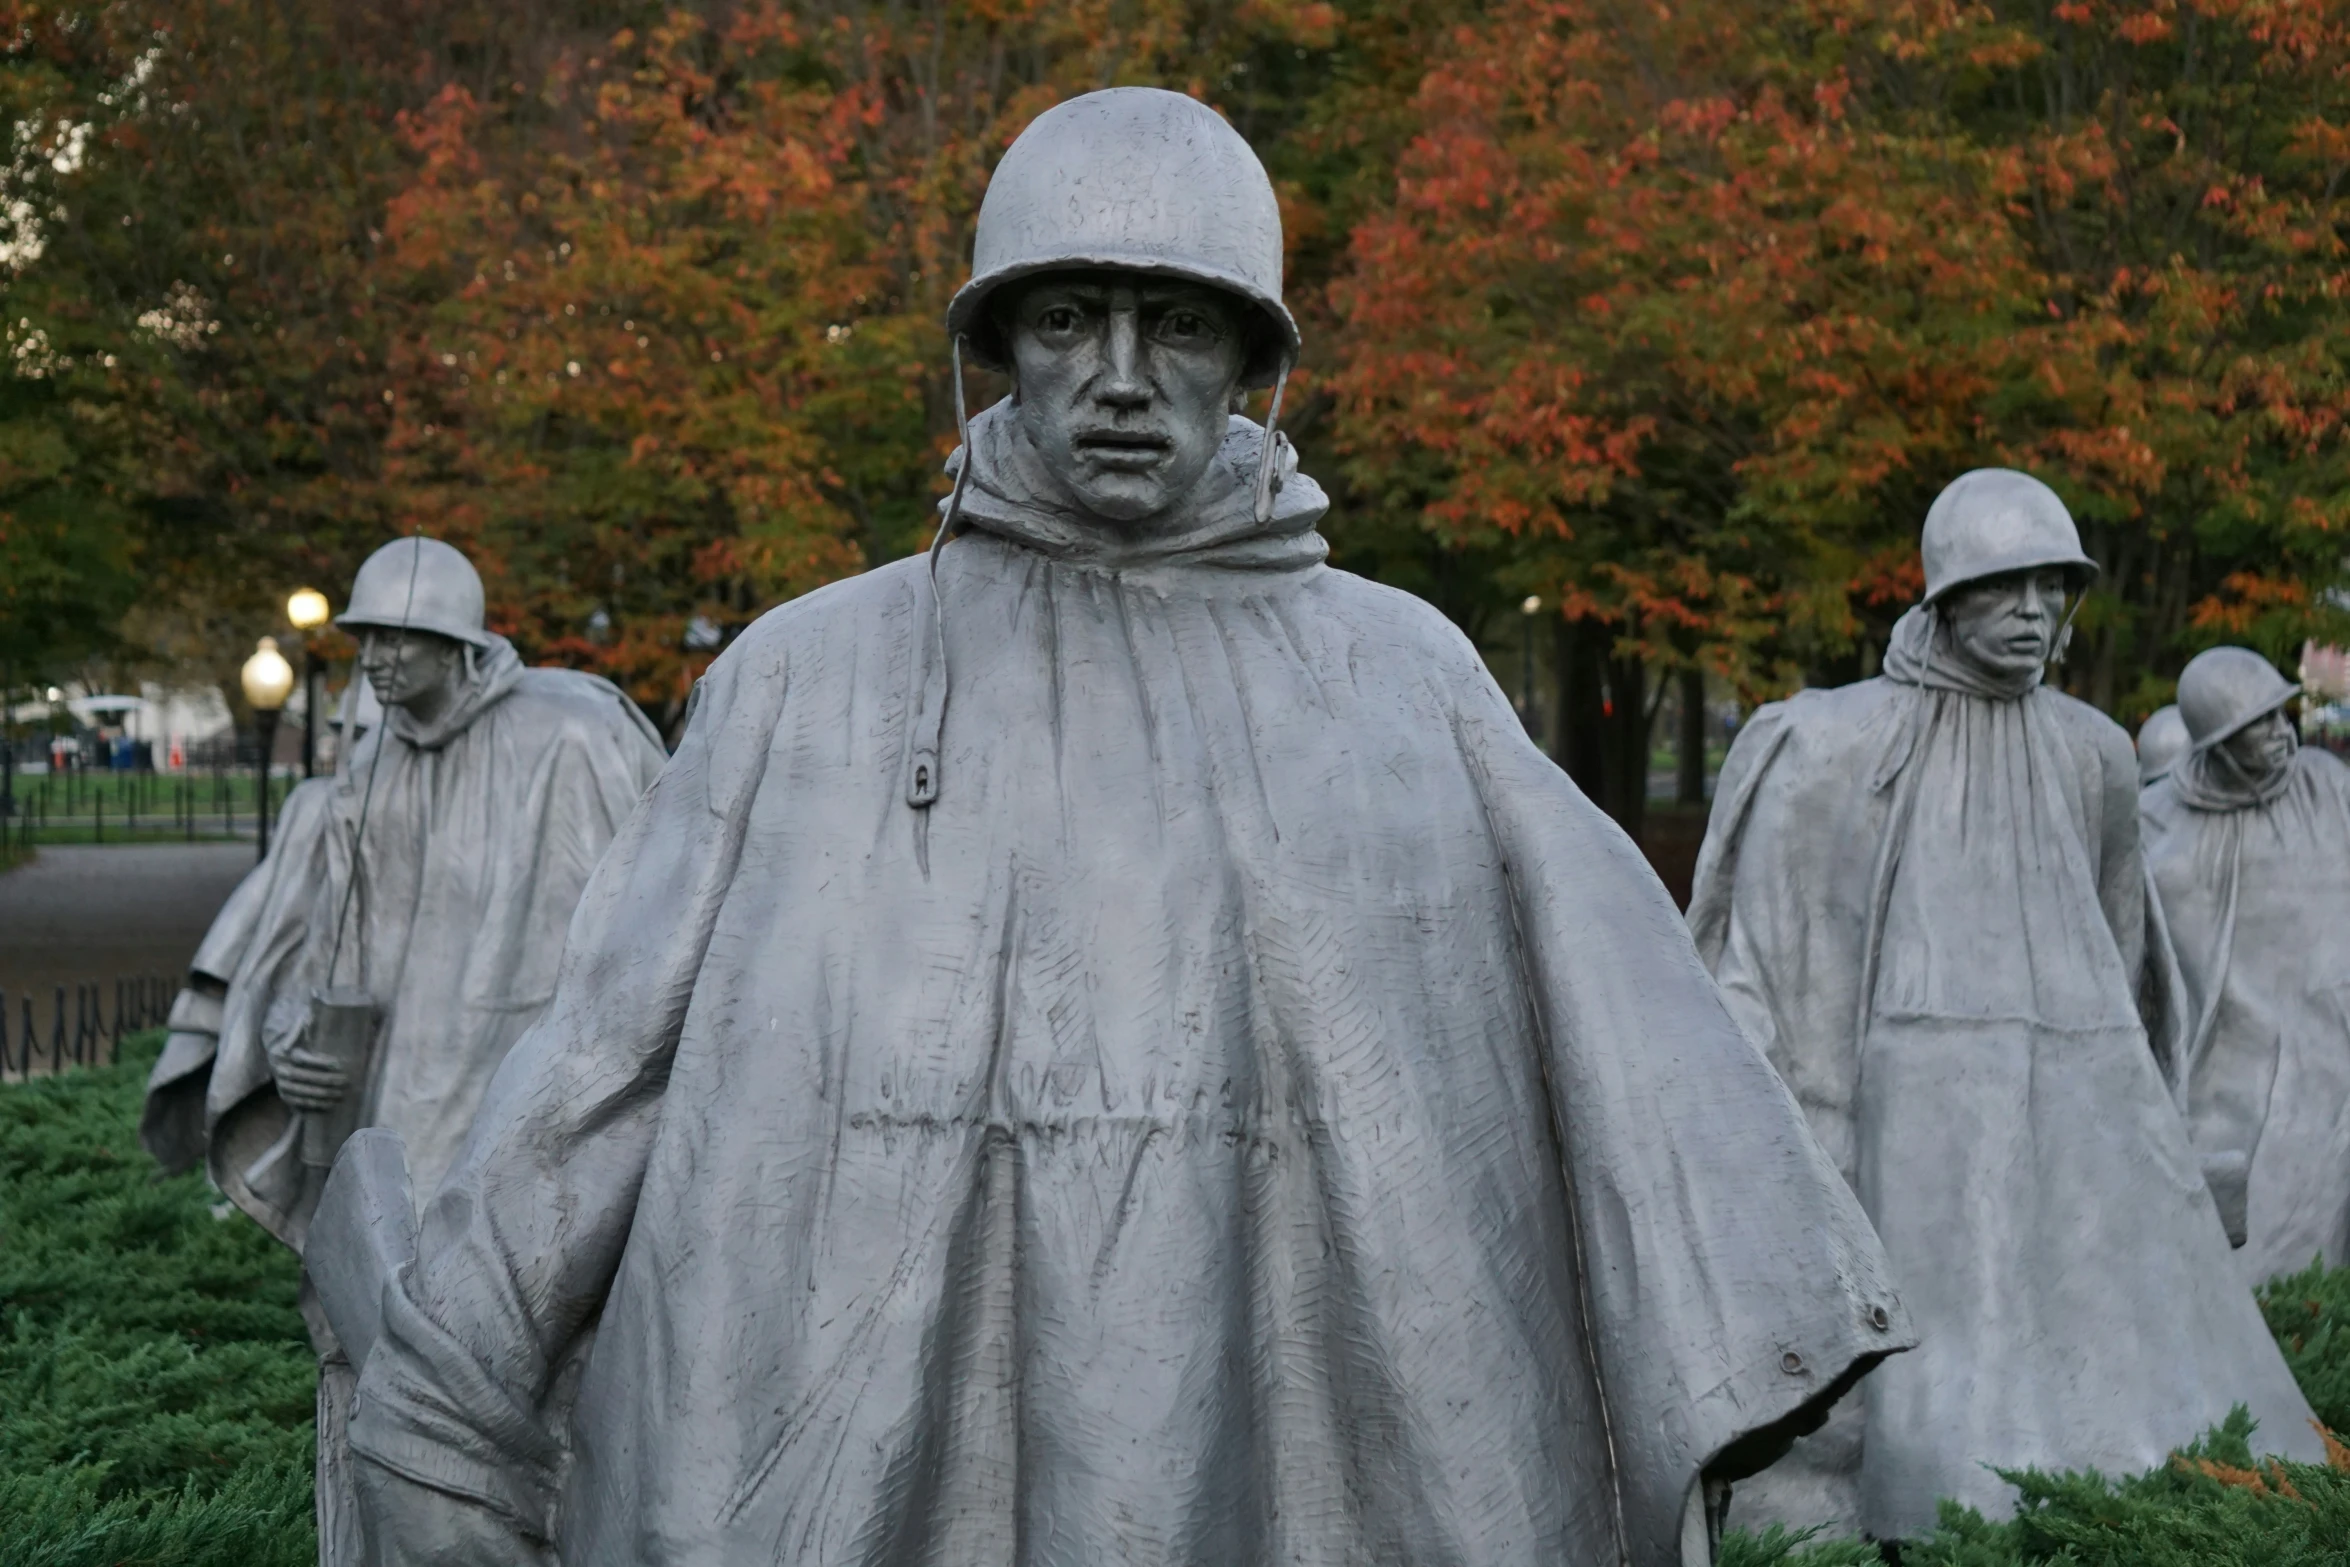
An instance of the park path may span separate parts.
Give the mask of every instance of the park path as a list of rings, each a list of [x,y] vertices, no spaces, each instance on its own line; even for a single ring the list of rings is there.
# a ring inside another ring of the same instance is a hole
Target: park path
[[[45,1034],[55,986],[95,981],[109,988],[116,979],[161,975],[175,988],[224,899],[255,862],[251,843],[42,847],[30,863],[0,874],[0,992],[5,992],[11,1032],[17,1029],[22,997],[31,994]]]

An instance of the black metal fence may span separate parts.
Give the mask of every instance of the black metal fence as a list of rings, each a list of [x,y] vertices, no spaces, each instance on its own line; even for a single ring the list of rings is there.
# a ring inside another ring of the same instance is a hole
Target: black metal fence
[[[45,1018],[32,991],[14,995],[0,989],[0,1079],[116,1063],[124,1035],[164,1025],[176,992],[176,983],[160,975],[143,975],[104,981],[84,981],[50,986]]]
[[[252,839],[258,793],[252,768],[225,761],[193,762],[180,772],[122,771],[70,767],[52,772],[15,775],[0,803],[0,846],[24,851],[43,843],[100,843]],[[272,816],[298,780],[288,773],[271,777],[269,792]]]

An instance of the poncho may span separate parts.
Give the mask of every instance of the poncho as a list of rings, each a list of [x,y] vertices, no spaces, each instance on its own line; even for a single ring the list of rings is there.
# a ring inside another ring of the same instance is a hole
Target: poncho
[[[2187,983],[2189,1034],[2184,1073],[2191,1130],[2207,1167],[2223,1166],[2244,1193],[2244,1245],[2235,1253],[2242,1279],[2254,1285],[2322,1258],[2334,1266],[2350,1259],[2350,769],[2322,750],[2302,748],[2289,764],[2256,787],[2215,748],[2191,754],[2141,796],[2147,860]]]
[[[1933,614],[1914,610],[1898,626],[1882,677],[1760,708],[1727,759],[1697,873],[1689,921],[1736,1015],[1777,1066],[1874,1219],[1923,1342],[1866,1381],[1855,1430],[1825,1433],[1745,1492],[1785,1521],[1856,1523],[1883,1539],[1928,1533],[1944,1495],[2004,1517],[2013,1496],[1989,1466],[2141,1472],[2247,1403],[2266,1449],[2317,1458],[2309,1410],[2226,1255],[2227,1241],[2135,1004],[2146,931],[2133,750],[2124,732],[2088,706],[2030,681],[2003,688],[1958,661]]]
[[[680,750],[584,898],[555,1003],[502,1069],[466,1153],[433,1202],[362,1377],[353,1450],[389,1470],[554,1535],[565,1567],[611,1564],[1372,1564],[1676,1563],[1700,1466],[1796,1417],[1908,1336],[1864,1219],[1766,1064],[1724,1011],[1668,899],[1633,847],[1530,743],[1468,643],[1424,603],[1324,565],[1319,490],[1293,474],[1268,525],[1249,506],[1261,432],[1235,420],[1206,499],[1160,536],[1121,541],[1077,519],[1002,409],[976,420],[967,532],[925,563],[897,563],[795,600],[746,631],[706,675]],[[928,656],[950,674],[931,806],[908,805]],[[547,1379],[591,1320],[597,1328],[565,1432],[545,1428]]]
[[[359,1120],[399,1132],[425,1190],[452,1161],[496,1066],[550,997],[565,931],[590,871],[665,759],[656,733],[615,686],[584,672],[525,668],[502,638],[476,657],[471,680],[429,727],[396,708],[363,738],[331,784],[296,791],[305,807],[289,811],[248,912],[242,888],[229,909],[251,921],[224,1001],[219,1048],[206,1084],[209,1171],[225,1194],[297,1251],[320,1181],[299,1159],[300,1121],[277,1099],[267,1051],[304,1027],[314,986],[359,985],[375,996],[380,1018]],[[363,808],[366,835],[354,859]]]

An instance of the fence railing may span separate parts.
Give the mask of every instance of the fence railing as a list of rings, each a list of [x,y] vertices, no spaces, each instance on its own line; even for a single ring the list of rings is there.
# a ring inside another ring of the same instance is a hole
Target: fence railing
[[[40,1015],[35,992],[0,993],[0,1078],[30,1077],[38,1071],[52,1074],[71,1068],[113,1064],[119,1060],[123,1036],[165,1024],[178,986],[175,981],[153,974],[39,987],[50,994],[46,1018]]]
[[[17,774],[0,805],[0,845],[24,851],[41,844],[102,843],[252,839],[254,832],[257,787],[252,771],[221,768],[170,773],[111,772],[73,768],[51,773]],[[298,780],[287,773],[271,777],[269,789],[272,818]]]

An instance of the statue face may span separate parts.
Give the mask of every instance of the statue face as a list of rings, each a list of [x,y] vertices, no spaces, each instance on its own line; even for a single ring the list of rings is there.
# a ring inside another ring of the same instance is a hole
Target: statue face
[[[359,665],[384,705],[409,707],[434,700],[454,686],[463,669],[463,644],[454,639],[426,631],[367,628],[362,634]]]
[[[2218,747],[2248,779],[2258,780],[2268,777],[2290,761],[2298,744],[2290,720],[2281,709],[2254,721],[2218,743]]]
[[[1230,406],[1248,355],[1245,306],[1226,294],[1197,284],[1105,271],[1049,275],[1029,284],[1009,303],[1008,328],[1018,417],[1047,466],[1088,513],[1111,522],[1139,522],[1165,514],[1193,493],[1224,438]]]
[[[1959,652],[1983,670],[2006,677],[2021,677],[2047,664],[2063,616],[2067,579],[2061,568],[2049,567],[2005,574],[1968,583],[1950,591],[1940,602]]]

